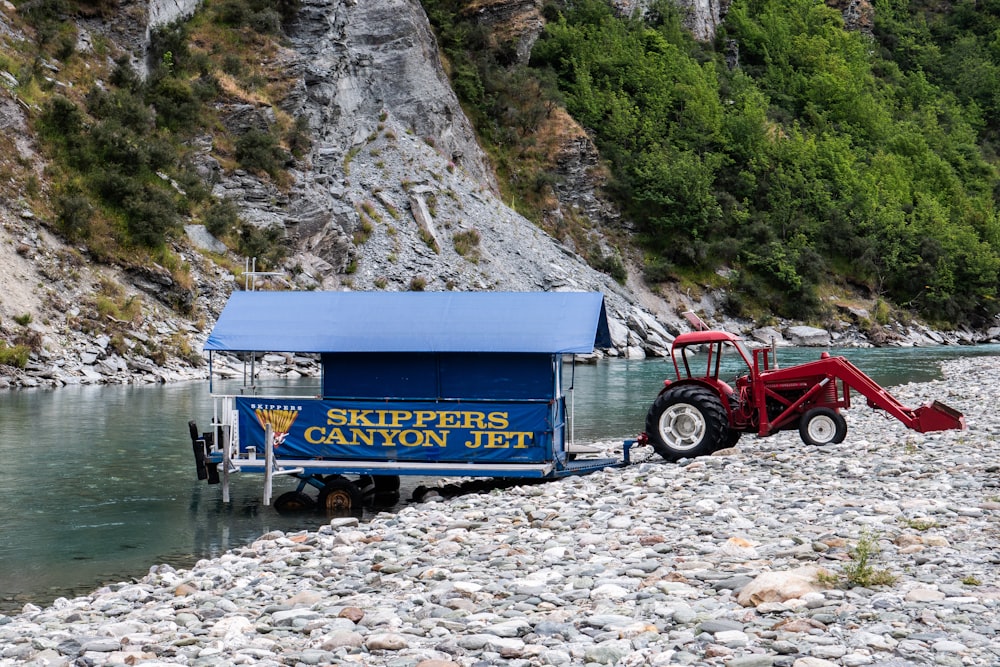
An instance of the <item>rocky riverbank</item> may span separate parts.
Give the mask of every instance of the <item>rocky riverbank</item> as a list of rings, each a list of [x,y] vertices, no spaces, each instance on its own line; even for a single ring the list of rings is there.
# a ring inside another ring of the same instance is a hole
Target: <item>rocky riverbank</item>
[[[948,362],[945,380],[894,388],[895,395],[910,406],[936,398],[966,413],[969,430],[920,435],[859,405],[848,412],[850,430],[845,443],[821,449],[806,447],[792,433],[766,439],[744,438],[737,452],[673,465],[653,458],[624,469],[411,506],[395,514],[380,514],[368,523],[339,518],[315,532],[266,534],[253,543],[185,571],[155,565],[144,579],[109,586],[73,600],[59,599],[45,609],[28,604],[17,617],[0,617],[0,664],[379,665],[430,667],[488,665],[691,665],[824,667],[1000,664],[1000,461],[1000,426],[994,407],[1000,356]]]
[[[111,336],[64,330],[58,337],[44,327],[31,324],[28,328],[43,342],[23,368],[0,365],[0,389],[45,388],[79,385],[110,384],[160,384],[208,378],[206,356],[201,351],[208,333],[203,326],[200,330],[179,317],[166,316],[158,325],[149,325],[146,332],[132,327],[120,339],[118,347],[127,346],[129,351],[117,350]],[[749,323],[722,318],[712,325],[742,335],[750,344],[824,348],[891,347],[927,347],[1000,343],[1000,326],[980,332],[958,331],[938,332],[924,326],[895,324],[880,328],[877,342],[853,325],[832,331],[790,322],[778,326],[756,327]],[[670,344],[676,334],[688,330],[687,325],[673,321],[665,326],[640,308],[634,308],[609,318],[613,348],[597,350],[583,361],[608,357],[638,359],[668,356]],[[315,355],[265,354],[258,369],[264,377],[294,377],[319,375],[319,367]],[[243,377],[242,362],[232,356],[216,355],[213,370],[219,377]],[[146,348],[162,349],[162,341],[177,340],[179,336],[185,338],[186,355],[163,353],[159,359],[152,358]]]

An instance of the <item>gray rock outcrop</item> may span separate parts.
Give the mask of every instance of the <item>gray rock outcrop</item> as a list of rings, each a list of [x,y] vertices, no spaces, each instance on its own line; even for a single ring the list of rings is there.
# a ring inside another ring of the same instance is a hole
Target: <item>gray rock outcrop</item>
[[[731,0],[676,0],[675,4],[679,6],[685,25],[697,40],[707,42],[714,40],[716,32],[729,8]],[[613,4],[621,14],[630,15],[636,12],[646,12],[651,4],[650,0],[613,0]]]
[[[337,172],[345,155],[375,131],[384,112],[390,114],[408,131],[434,142],[435,148],[476,180],[495,190],[493,173],[451,88],[437,55],[437,45],[424,11],[417,0],[304,0],[297,20],[291,28],[291,43],[297,55],[302,79],[296,94],[285,100],[285,108],[294,115],[306,115],[315,140],[314,169],[319,173]]]
[[[785,337],[794,345],[807,347],[826,346],[830,345],[831,339],[830,333],[826,330],[802,325],[804,326],[792,326],[785,330]]]

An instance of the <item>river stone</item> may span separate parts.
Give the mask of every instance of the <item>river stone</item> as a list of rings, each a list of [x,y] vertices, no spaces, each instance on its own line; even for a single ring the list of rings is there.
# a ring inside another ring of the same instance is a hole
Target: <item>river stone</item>
[[[927,602],[943,600],[946,596],[942,591],[925,588],[916,588],[906,593],[905,600],[912,602]]]
[[[355,648],[361,647],[364,643],[364,637],[359,632],[353,631],[339,630],[326,635],[322,641],[321,646],[324,650],[331,651],[342,647]]]
[[[774,657],[767,655],[752,655],[734,658],[725,662],[725,667],[771,667],[774,663]]]
[[[517,638],[511,638],[488,635],[484,635],[485,639],[483,648],[489,651],[494,651],[509,657],[519,655],[524,650],[525,642]]]
[[[608,664],[612,665],[617,663],[632,652],[632,647],[630,642],[622,640],[612,640],[593,646],[588,647],[585,652],[585,657],[586,661],[600,664]]]
[[[368,636],[364,643],[366,648],[371,651],[382,650],[398,651],[408,647],[408,641],[403,635],[396,633],[379,633]]]
[[[213,625],[210,631],[211,635],[229,639],[252,631],[252,625],[249,619],[242,616],[234,616],[223,618]]]
[[[744,624],[735,620],[723,619],[712,619],[702,622],[698,627],[698,631],[713,634],[728,631],[742,631],[744,628]]]
[[[794,598],[801,598],[807,594],[821,591],[818,580],[820,573],[824,571],[814,566],[807,566],[792,570],[776,572],[769,572],[759,575],[741,590],[738,597],[738,602],[743,606],[757,606],[763,603],[772,602],[785,602]]]
[[[103,653],[117,651],[121,648],[121,642],[113,638],[98,637],[94,638],[87,638],[80,641],[80,649],[81,653],[94,652],[99,652]]]
[[[934,651],[941,653],[963,653],[966,649],[966,645],[956,641],[942,640],[944,641],[935,642],[932,647]]]
[[[559,666],[566,665],[570,665],[572,662],[572,657],[568,652],[560,650],[544,650],[539,656],[540,659],[543,665]]]

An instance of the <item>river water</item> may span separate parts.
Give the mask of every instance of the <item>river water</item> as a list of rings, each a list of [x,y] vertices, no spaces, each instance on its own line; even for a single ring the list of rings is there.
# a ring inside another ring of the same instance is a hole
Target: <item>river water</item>
[[[204,431],[212,416],[207,381],[160,386],[79,386],[48,390],[25,390],[0,393],[0,613],[17,611],[27,602],[47,604],[57,597],[73,597],[105,584],[143,576],[152,564],[167,563],[180,568],[241,545],[270,530],[314,529],[327,520],[318,514],[285,516],[262,504],[260,475],[233,475],[231,504],[221,503],[221,489],[196,480],[186,422],[194,418]],[[632,361],[616,360],[574,367],[574,439],[580,443],[633,437],[642,431],[646,412],[672,366],[663,360]],[[958,356],[1000,354],[1000,344],[974,347],[837,350],[884,386],[939,378],[939,361]],[[819,350],[781,349],[778,356],[783,366],[818,358]],[[277,478],[274,496],[294,487],[294,479]],[[866,409],[861,400],[854,410]]]

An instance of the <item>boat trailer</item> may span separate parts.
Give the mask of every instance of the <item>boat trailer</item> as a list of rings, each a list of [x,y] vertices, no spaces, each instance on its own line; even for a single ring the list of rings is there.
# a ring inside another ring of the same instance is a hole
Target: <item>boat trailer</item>
[[[214,394],[211,429],[201,433],[193,420],[189,425],[198,478],[222,485],[223,501],[229,502],[229,477],[238,471],[263,474],[263,503],[270,506],[276,477],[297,477],[298,487],[272,500],[279,511],[320,508],[332,511],[354,510],[365,503],[392,504],[398,499],[401,476],[532,481],[584,474],[609,467],[628,465],[633,439],[623,443],[621,456],[601,456],[572,442],[572,373],[567,384],[563,368],[572,369],[575,355],[611,346],[603,296],[599,293],[527,293],[257,292],[234,292],[208,339],[210,385],[215,354],[242,354],[250,372],[239,392]],[[319,395],[293,396],[270,393],[257,383],[256,355],[269,352],[318,354],[322,375]]]

